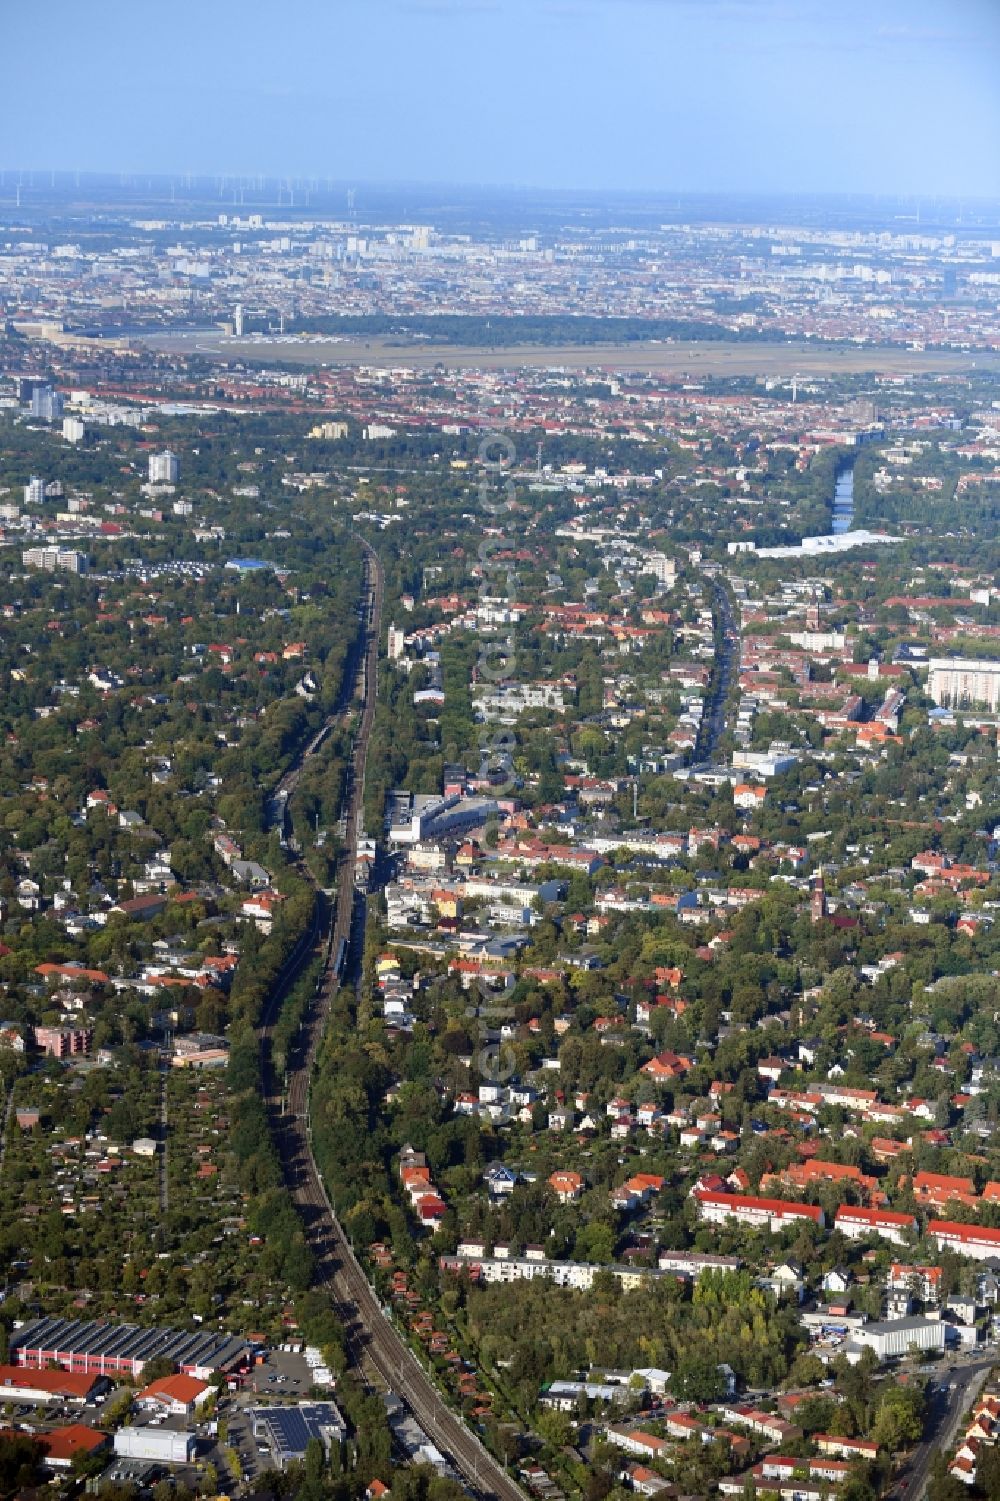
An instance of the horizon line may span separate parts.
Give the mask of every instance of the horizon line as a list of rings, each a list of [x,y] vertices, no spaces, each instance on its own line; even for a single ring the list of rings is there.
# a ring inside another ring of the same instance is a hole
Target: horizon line
[[[9,176],[50,178],[49,183],[15,182],[8,186],[43,193],[68,184],[50,181],[54,178],[118,179],[121,187],[139,185],[131,180],[144,179],[175,188],[186,181],[231,183],[248,188],[256,182],[286,190],[292,188],[317,193],[364,188],[387,190],[451,190],[505,193],[538,193],[556,196],[576,195],[591,198],[623,197],[736,198],[765,200],[774,198],[848,200],[866,203],[888,200],[919,203],[926,200],[957,205],[1000,205],[1000,193],[958,193],[934,189],[875,189],[782,187],[764,188],[741,187],[601,186],[537,184],[524,182],[442,178],[336,177],[303,170],[295,174],[239,170],[90,167],[86,168],[42,166],[0,165],[0,185]]]

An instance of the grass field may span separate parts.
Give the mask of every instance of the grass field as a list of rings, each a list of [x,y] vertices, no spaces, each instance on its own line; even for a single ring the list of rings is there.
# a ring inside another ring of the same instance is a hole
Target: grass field
[[[275,338],[267,341],[203,333],[156,333],[135,341],[176,354],[200,354],[267,364],[279,362],[306,365],[365,365],[380,368],[433,369],[438,366],[453,369],[559,368],[574,370],[630,370],[677,376],[824,376],[873,372],[900,376],[968,371],[971,367],[1000,373],[1000,352],[917,351],[890,347],[859,348],[799,343],[780,345],[714,341],[665,344],[514,346],[504,349],[484,349],[466,346],[413,344],[382,338],[361,339]]]

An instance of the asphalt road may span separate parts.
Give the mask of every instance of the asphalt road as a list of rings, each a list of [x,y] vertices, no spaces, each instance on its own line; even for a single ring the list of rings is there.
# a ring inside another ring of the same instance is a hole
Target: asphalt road
[[[934,1374],[935,1391],[930,1399],[926,1435],[914,1451],[887,1495],[893,1498],[903,1498],[907,1501],[921,1501],[928,1483],[931,1464],[937,1454],[948,1452],[955,1442],[962,1418],[977,1396],[991,1368],[999,1362],[1000,1354],[994,1350],[988,1356],[977,1350],[966,1357],[961,1357],[953,1369],[942,1368]]]
[[[725,712],[726,700],[738,662],[739,644],[729,596],[723,583],[713,575],[708,580],[712,595],[713,614],[721,634],[721,643],[716,653],[708,694],[696,744],[692,756],[692,764],[710,763],[726,727]]]

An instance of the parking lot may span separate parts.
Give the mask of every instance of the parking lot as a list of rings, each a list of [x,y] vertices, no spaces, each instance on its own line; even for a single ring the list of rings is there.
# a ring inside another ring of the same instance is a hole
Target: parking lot
[[[80,1422],[99,1426],[105,1398],[101,1397],[96,1401],[59,1401],[35,1402],[15,1401],[2,1403],[2,1410],[6,1419],[15,1426],[26,1429],[50,1428]]]
[[[253,1436],[252,1423],[247,1410],[254,1406],[286,1401],[297,1402],[305,1400],[313,1387],[312,1371],[302,1355],[287,1351],[270,1351],[266,1362],[254,1368],[244,1389],[226,1405],[227,1445],[236,1453],[242,1468],[244,1481],[251,1481],[263,1471],[274,1467],[270,1452]]]
[[[254,1368],[242,1398],[262,1396],[272,1399],[279,1397],[300,1400],[306,1397],[313,1385],[312,1372],[302,1355],[278,1350],[269,1352],[266,1363]]]
[[[198,1454],[199,1464],[214,1463],[221,1481],[230,1473],[226,1449],[235,1452],[241,1468],[243,1481],[251,1481],[273,1465],[270,1454],[254,1437],[248,1409],[256,1405],[303,1402],[314,1388],[313,1372],[302,1354],[278,1350],[269,1353],[266,1361],[252,1370],[242,1391],[224,1398],[220,1416],[228,1426],[225,1444],[203,1435]],[[4,1421],[30,1433],[74,1422],[83,1422],[100,1427],[105,1399],[94,1402],[51,1401],[42,1403],[14,1402],[4,1404]],[[143,1420],[155,1427],[182,1428],[186,1425],[181,1418],[147,1414]],[[192,1467],[192,1475],[197,1478],[201,1470]],[[180,1474],[174,1466],[170,1473]]]
[[[236,1454],[242,1470],[242,1479],[252,1481],[262,1470],[271,1468],[270,1456],[258,1452],[258,1446],[252,1432],[252,1423],[245,1409],[234,1405],[229,1411],[227,1421],[227,1444]],[[219,1469],[220,1476],[225,1472]]]

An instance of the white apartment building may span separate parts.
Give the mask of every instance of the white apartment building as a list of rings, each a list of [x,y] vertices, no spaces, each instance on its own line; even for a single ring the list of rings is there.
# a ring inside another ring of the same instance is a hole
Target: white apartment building
[[[852,1240],[873,1235],[887,1240],[894,1244],[902,1245],[916,1233],[917,1225],[915,1217],[911,1214],[880,1209],[876,1210],[842,1204],[835,1215],[834,1228]]]
[[[624,1291],[631,1291],[651,1279],[655,1280],[665,1275],[658,1270],[621,1264],[605,1265],[551,1260],[541,1256],[476,1258],[460,1255],[440,1257],[442,1270],[456,1272],[476,1270],[480,1279],[486,1283],[504,1283],[541,1279],[553,1282],[557,1286],[589,1291],[598,1272],[609,1271],[616,1277]]]
[[[927,1238],[940,1250],[951,1250],[970,1259],[986,1260],[992,1257],[1000,1257],[1000,1231],[972,1224],[934,1220],[927,1225]]]
[[[389,661],[398,661],[405,655],[406,645],[405,632],[392,623],[388,628],[387,647],[387,653]]]
[[[166,450],[161,453],[149,455],[148,476],[150,484],[157,484],[176,485],[179,479],[179,460],[171,451]]]
[[[700,1219],[710,1223],[725,1224],[728,1220],[776,1233],[801,1220],[808,1220],[822,1228],[825,1222],[823,1211],[819,1206],[731,1193],[698,1191],[695,1195]]]
[[[651,573],[656,579],[658,583],[668,588],[672,588],[676,580],[676,562],[659,551],[648,555],[643,560],[642,569],[643,573]]]
[[[1000,711],[1000,661],[982,659],[942,658],[930,660],[928,674],[928,693],[938,706],[955,709],[970,708],[986,709],[992,712]]]
[[[22,563],[24,567],[42,569],[46,571],[66,571],[84,575],[89,569],[89,560],[87,555],[70,550],[65,550],[55,547],[30,548],[22,553]]]
[[[498,685],[492,688],[481,687],[474,690],[474,699],[476,708],[484,720],[514,723],[520,714],[530,709],[543,709],[562,712],[565,708],[562,688],[558,683],[540,682],[529,684],[512,683]]]

